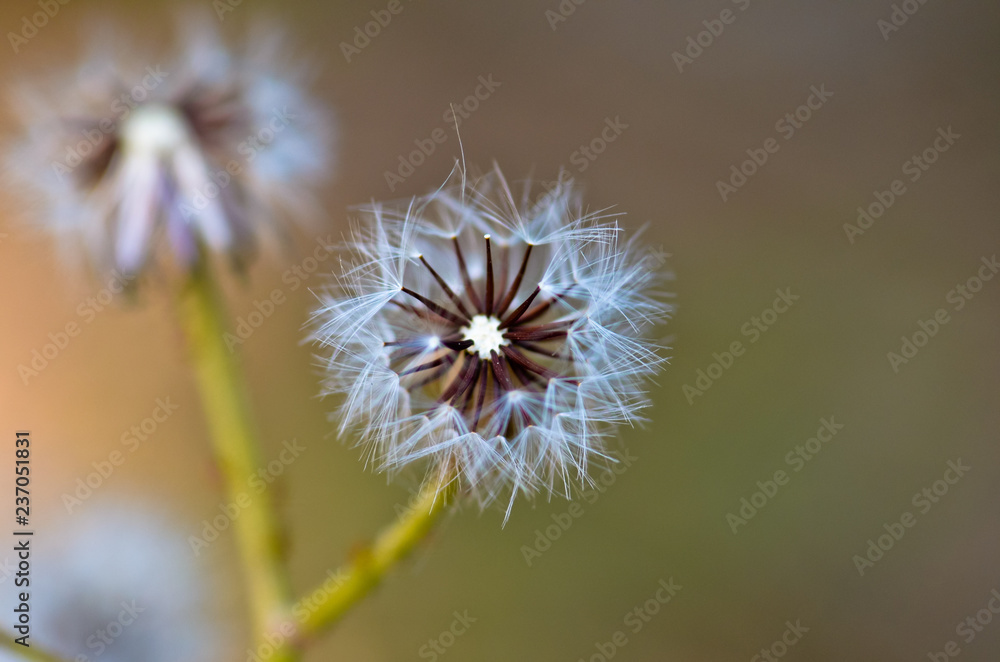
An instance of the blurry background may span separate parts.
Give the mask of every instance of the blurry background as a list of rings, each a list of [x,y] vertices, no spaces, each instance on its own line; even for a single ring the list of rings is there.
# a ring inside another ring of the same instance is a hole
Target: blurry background
[[[995,660],[1000,652],[1000,623],[982,626],[969,643],[954,628],[985,606],[1000,583],[1000,470],[998,466],[1000,277],[986,282],[959,311],[947,295],[999,251],[998,95],[1000,6],[975,1],[904,3],[911,14],[890,32],[892,2],[513,2],[403,2],[401,12],[348,61],[341,49],[385,2],[245,2],[222,14],[221,31],[238,43],[250,18],[266,9],[289,29],[297,49],[322,66],[314,92],[337,112],[341,134],[338,171],[322,195],[330,219],[318,234],[341,236],[350,205],[423,193],[442,183],[459,151],[446,111],[451,103],[470,105],[460,128],[467,160],[486,168],[495,159],[510,178],[554,179],[562,166],[584,187],[590,208],[615,206],[631,229],[649,223],[647,240],[669,252],[678,312],[669,327],[672,361],[654,389],[647,429],[623,430],[620,443],[638,459],[529,565],[523,549],[568,509],[565,501],[518,503],[505,529],[500,512],[462,512],[313,652],[308,659],[431,659],[427,647],[464,611],[477,620],[443,655],[450,660],[589,660],[620,629],[629,640],[615,660],[747,660],[782,637],[791,621],[809,629],[786,653],[790,660],[918,660],[956,641],[964,660]],[[219,510],[219,486],[208,451],[204,425],[165,286],[103,311],[36,377],[24,383],[18,372],[103,284],[65,279],[48,239],[23,229],[21,207],[7,195],[0,209],[0,435],[30,428],[35,441],[35,527],[49,539],[102,498],[169,509],[182,535],[196,535]],[[301,344],[314,297],[284,274],[310,252],[313,236],[301,234],[301,254],[258,264],[245,285],[233,284],[228,303],[235,324],[278,287],[289,297],[241,346],[268,459],[293,438],[308,449],[280,477],[281,508],[290,520],[294,581],[299,592],[312,587],[407,500],[407,481],[388,486],[331,435],[310,346]],[[74,62],[94,13],[116,16],[143,42],[169,42],[171,3],[69,3],[16,54],[3,43],[0,78]],[[201,557],[221,589],[210,599],[227,623],[228,659],[245,659],[242,602],[229,531]],[[71,516],[62,497],[121,444],[121,436],[153,413],[157,398],[170,398],[178,407]],[[449,137],[392,192],[384,175],[439,127]],[[907,190],[852,244],[844,230],[896,178]],[[951,318],[898,372],[887,359],[941,307]],[[855,560],[907,510],[917,522],[862,576]],[[779,149],[725,201],[716,185],[772,137]],[[779,469],[791,478],[735,535],[728,520]],[[785,459],[831,416],[844,427],[799,472]],[[683,589],[637,632],[624,619],[670,578]],[[972,468],[925,512],[911,499],[959,461]],[[902,167],[949,129],[960,136],[914,183]],[[735,340],[746,349],[700,396],[684,393]],[[751,326],[786,288],[799,299],[752,342]],[[813,87],[832,93],[793,133],[778,121],[807,102]],[[16,31],[37,4],[15,0],[0,8],[2,32]],[[628,126],[591,162],[577,150],[600,137],[607,120]],[[481,76],[500,84],[470,109]]]

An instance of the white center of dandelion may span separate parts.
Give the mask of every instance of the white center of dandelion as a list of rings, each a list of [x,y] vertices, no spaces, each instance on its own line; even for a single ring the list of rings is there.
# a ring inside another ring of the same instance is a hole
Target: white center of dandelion
[[[145,154],[163,154],[175,151],[189,140],[189,131],[185,119],[176,109],[160,104],[149,104],[136,109],[121,128],[121,137],[126,149]]]
[[[477,354],[482,358],[490,358],[491,352],[495,351],[499,353],[500,347],[507,344],[500,327],[501,321],[495,317],[480,314],[473,316],[469,325],[460,329],[465,341],[472,341],[472,346],[468,348],[469,353]]]

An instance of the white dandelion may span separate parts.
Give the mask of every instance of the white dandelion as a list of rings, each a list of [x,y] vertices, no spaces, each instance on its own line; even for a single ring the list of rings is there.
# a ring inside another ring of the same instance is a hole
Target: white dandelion
[[[272,29],[260,28],[250,34],[245,53],[234,55],[225,49],[211,26],[210,16],[189,16],[180,26],[183,36],[178,56],[167,60],[141,55],[143,49],[129,48],[124,35],[105,27],[77,68],[45,80],[25,82],[13,88],[13,105],[26,137],[7,151],[9,176],[43,208],[37,212],[44,227],[66,240],[74,251],[83,240],[97,265],[131,274],[139,272],[160,251],[187,269],[198,259],[202,248],[243,265],[257,250],[264,226],[279,236],[283,234],[274,220],[280,213],[302,217],[310,214],[310,190],[330,172],[329,146],[331,131],[327,117],[303,91],[306,70],[286,63],[284,39]]]
[[[659,346],[643,336],[669,313],[662,290],[662,260],[635,241],[626,241],[614,218],[600,213],[582,213],[577,194],[563,184],[535,203],[528,202],[529,186],[518,200],[498,170],[472,184],[443,189],[401,207],[377,204],[365,210],[348,246],[351,256],[316,314],[316,339],[329,350],[326,391],[344,396],[339,415],[341,435],[353,431],[378,469],[392,471],[423,462],[435,480],[456,480],[484,505],[509,492],[508,513],[517,494],[562,493],[569,497],[573,485],[587,484],[593,459],[609,460],[605,440],[615,424],[636,423],[648,403],[642,383],[663,365]]]

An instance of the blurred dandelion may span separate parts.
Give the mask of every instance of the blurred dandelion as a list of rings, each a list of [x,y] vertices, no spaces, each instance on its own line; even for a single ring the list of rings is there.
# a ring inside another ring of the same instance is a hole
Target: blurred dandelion
[[[271,239],[285,239],[286,226],[277,220],[284,214],[307,220],[315,210],[311,189],[331,176],[330,142],[332,130],[327,116],[304,92],[307,70],[299,63],[288,63],[284,37],[262,21],[250,33],[244,51],[234,55],[223,47],[210,14],[196,11],[182,18],[179,54],[167,60],[145,60],[122,34],[101,25],[90,52],[77,69],[44,82],[24,82],[14,89],[14,106],[26,136],[6,153],[10,175],[42,205],[40,224],[64,240],[66,262],[86,255],[98,270],[117,270],[127,276],[139,275],[154,264],[181,271],[178,312],[185,330],[215,454],[229,494],[242,494],[248,476],[262,464],[240,366],[222,339],[228,322],[208,257],[216,254],[240,269]],[[235,524],[255,642],[271,635],[272,628],[283,621],[292,595],[280,538],[282,528],[268,495],[258,495]],[[198,659],[205,649],[181,653],[177,659]],[[295,658],[292,650],[274,654],[274,662]],[[160,659],[131,651],[121,659]],[[86,601],[59,601],[82,611]],[[66,636],[76,637],[80,632],[74,624]]]
[[[426,458],[435,481],[456,481],[485,505],[509,491],[508,513],[517,494],[561,492],[570,497],[572,484],[587,484],[589,463],[596,458],[607,460],[604,440],[614,424],[630,424],[640,419],[646,400],[642,382],[664,363],[656,344],[642,337],[670,311],[664,302],[662,261],[633,240],[626,241],[618,224],[604,213],[583,213],[577,193],[563,184],[535,203],[529,202],[529,186],[518,199],[497,170],[472,183],[444,189],[400,207],[377,204],[364,211],[364,223],[355,228],[349,245],[352,254],[334,290],[327,294],[316,314],[317,340],[329,349],[327,392],[346,396],[339,415],[341,433],[355,430],[377,468],[394,471]]]
[[[160,247],[183,269],[193,266],[203,247],[241,265],[255,254],[263,225],[281,236],[281,227],[271,221],[281,212],[303,217],[311,213],[309,188],[330,176],[329,144],[331,131],[326,116],[302,91],[306,71],[300,66],[285,66],[283,38],[272,29],[260,27],[248,38],[246,53],[231,56],[203,16],[191,16],[179,26],[183,37],[179,55],[166,62],[136,57],[136,48],[124,48],[124,36],[104,27],[77,69],[40,83],[36,81],[15,86],[13,104],[27,136],[7,153],[10,174],[46,206],[40,215],[45,227],[67,240],[71,253],[79,251],[81,237],[98,267],[133,274],[143,269]],[[116,57],[111,48],[128,56]]]
[[[182,531],[156,512],[107,501],[90,506],[62,528],[61,535],[40,548],[31,577],[32,611],[31,644],[67,660],[173,662],[217,659],[224,645],[224,629],[210,606],[211,584],[191,556]],[[0,652],[0,659],[22,659],[18,656],[6,657]]]

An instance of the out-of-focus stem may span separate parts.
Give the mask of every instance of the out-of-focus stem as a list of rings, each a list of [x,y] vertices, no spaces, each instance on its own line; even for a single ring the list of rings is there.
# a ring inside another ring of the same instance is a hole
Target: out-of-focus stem
[[[16,654],[18,658],[34,662],[64,662],[61,658],[38,647],[38,645],[33,643],[30,646],[26,647],[16,643],[12,635],[6,632],[0,633],[0,647]]]
[[[233,525],[246,583],[256,648],[266,636],[274,633],[287,616],[291,593],[284,561],[282,533],[270,494],[250,489],[249,479],[261,466],[258,443],[251,420],[244,380],[236,357],[224,343],[224,334],[227,330],[221,298],[212,280],[209,265],[203,264],[195,270],[181,295],[179,310],[190,348],[200,394],[211,437],[214,454],[225,484],[226,496],[230,503],[249,503],[234,519]],[[297,656],[292,648],[285,648],[270,662],[288,662]]]

